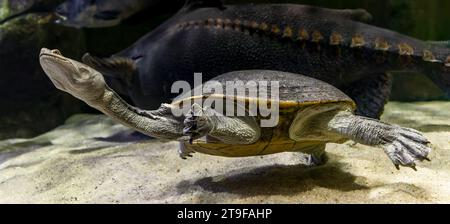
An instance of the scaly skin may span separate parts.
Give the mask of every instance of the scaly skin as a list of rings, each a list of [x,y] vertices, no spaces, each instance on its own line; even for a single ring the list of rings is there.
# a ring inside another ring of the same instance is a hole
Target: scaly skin
[[[194,72],[203,72],[203,80],[208,80],[218,75],[232,71],[252,69],[266,69],[283,71],[307,75],[327,82],[341,89],[359,103],[358,96],[351,93],[361,91],[347,91],[349,87],[366,88],[352,84],[394,70],[422,72],[430,77],[446,92],[450,94],[450,49],[431,44],[388,30],[351,20],[352,17],[336,11],[305,6],[286,4],[278,5],[264,4],[262,5],[230,5],[223,7],[211,7],[185,8],[171,19],[144,37],[129,48],[113,56],[112,58],[122,57],[134,60],[136,71],[126,73],[132,74],[129,85],[124,88],[136,105],[142,108],[153,108],[176,95],[170,93],[172,82],[180,80],[186,80],[192,83]],[[89,63],[104,74],[115,70]],[[387,99],[380,99],[381,104]]]

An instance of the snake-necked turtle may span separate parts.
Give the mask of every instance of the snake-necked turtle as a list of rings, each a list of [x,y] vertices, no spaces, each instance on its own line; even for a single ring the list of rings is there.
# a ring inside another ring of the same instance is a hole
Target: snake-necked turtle
[[[354,115],[355,104],[349,97],[331,85],[309,77],[296,74],[275,71],[257,70],[231,72],[214,78],[215,82],[224,84],[228,81],[278,81],[279,91],[279,100],[263,102],[273,105],[279,104],[279,121],[275,127],[267,128],[260,127],[261,117],[243,116],[228,117],[211,108],[203,108],[194,103],[187,114],[178,116],[173,113],[174,109],[179,108],[182,103],[197,99],[206,99],[205,95],[183,94],[171,104],[163,104],[158,110],[144,111],[129,105],[107,86],[102,75],[89,66],[62,56],[59,51],[43,49],[40,55],[40,61],[44,70],[57,88],[69,93],[125,125],[150,136],[164,139],[181,141],[180,155],[184,158],[192,152],[199,152],[214,155],[232,157],[253,156],[270,154],[288,151],[300,151],[314,154],[317,159],[323,152],[326,142],[342,143],[349,139],[362,144],[381,147],[397,167],[401,165],[415,168],[415,162],[426,160],[431,149],[427,146],[428,140],[418,131],[384,123],[370,118]],[[260,98],[252,98],[237,94],[225,95],[217,93],[208,97],[232,99],[234,104],[241,102],[261,102]],[[210,82],[203,87],[207,88]]]

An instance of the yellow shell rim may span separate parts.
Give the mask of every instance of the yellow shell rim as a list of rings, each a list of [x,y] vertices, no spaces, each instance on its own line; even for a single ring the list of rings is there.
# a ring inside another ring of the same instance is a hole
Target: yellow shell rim
[[[303,102],[291,101],[281,100],[277,103],[279,103],[279,108],[282,109],[286,109],[315,105],[324,104],[343,103],[347,103],[354,109],[356,109],[356,105],[354,101],[350,99],[346,100],[347,99],[343,99],[341,100],[335,100],[313,101],[307,101]],[[194,96],[187,98],[182,99],[172,102],[172,105],[179,105],[186,101],[189,101],[203,99],[207,97],[210,98],[216,98],[218,99],[223,98],[221,99],[233,98],[230,100],[242,101],[240,102],[251,103],[260,103],[260,99],[258,98],[252,98],[236,96],[229,96],[218,94],[212,94],[210,95],[206,95]],[[273,100],[268,98],[267,102],[268,104],[272,104]]]

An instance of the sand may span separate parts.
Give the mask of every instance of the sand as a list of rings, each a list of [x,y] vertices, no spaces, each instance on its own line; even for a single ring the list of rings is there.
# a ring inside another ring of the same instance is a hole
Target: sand
[[[422,130],[432,143],[433,152],[430,156],[432,161],[418,164],[418,172],[405,168],[397,171],[382,150],[348,142],[342,145],[332,144],[327,145],[330,161],[325,166],[310,168],[301,165],[304,159],[299,153],[287,153],[268,156],[237,159],[223,158],[197,154],[185,161],[179,158],[177,152],[178,143],[155,140],[136,142],[121,142],[132,133],[125,127],[115,123],[104,115],[77,115],[71,118],[62,126],[50,132],[32,139],[13,139],[0,142],[0,203],[450,203],[450,102],[431,102],[429,103],[389,103],[382,120]]]

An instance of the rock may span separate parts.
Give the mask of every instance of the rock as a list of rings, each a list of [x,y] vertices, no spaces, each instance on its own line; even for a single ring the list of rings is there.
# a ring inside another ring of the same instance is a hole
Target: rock
[[[412,103],[389,103],[383,120],[425,130],[425,134],[433,144],[432,161],[419,164],[418,172],[405,168],[397,171],[382,150],[370,147],[348,143],[342,145],[330,144],[326,147],[330,158],[329,164],[321,167],[307,168],[301,165],[303,157],[297,153],[289,153],[260,157],[231,159],[198,154],[188,160],[181,160],[177,154],[177,143],[154,140],[143,141],[139,136],[134,136],[135,142],[123,142],[123,138],[130,136],[130,130],[102,115],[77,115],[72,117],[62,126],[50,132],[32,139],[13,139],[0,142],[0,203],[450,203],[450,145],[449,134],[450,102]]]
[[[27,14],[0,24],[0,90],[2,110],[0,110],[0,139],[15,137],[31,137],[50,130],[58,126],[73,113],[82,111],[83,103],[63,93],[55,88],[40,67],[38,57],[41,47],[57,48],[74,58],[80,58],[85,51],[83,33],[75,29],[61,27],[53,24],[53,16],[45,13]]]
[[[0,23],[6,22],[7,20],[12,19],[17,16],[29,13],[38,12],[49,12],[53,10],[58,4],[65,0],[0,0]]]
[[[0,0],[0,21],[3,21],[13,17],[26,11],[32,8],[35,2],[35,0]]]

